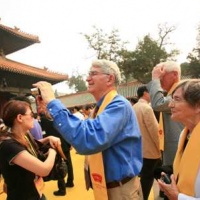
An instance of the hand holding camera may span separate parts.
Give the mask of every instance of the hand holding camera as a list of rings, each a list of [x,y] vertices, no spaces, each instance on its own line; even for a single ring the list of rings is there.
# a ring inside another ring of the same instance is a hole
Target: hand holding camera
[[[42,101],[46,104],[47,104],[51,101],[55,99],[55,96],[53,88],[51,84],[45,81],[40,81],[32,85],[35,87],[36,87],[38,91],[35,93],[39,93],[38,94],[37,96],[41,96],[42,97]]]
[[[31,90],[31,94],[34,96],[41,95],[40,89],[36,88],[32,88]]]
[[[171,179],[170,179],[169,175],[168,175],[164,173],[162,173],[161,176],[161,178],[160,178],[164,183],[169,184],[171,183]]]
[[[41,101],[42,99],[41,93],[40,89],[36,88],[32,88],[31,90],[31,94],[37,98],[38,100],[38,97]]]

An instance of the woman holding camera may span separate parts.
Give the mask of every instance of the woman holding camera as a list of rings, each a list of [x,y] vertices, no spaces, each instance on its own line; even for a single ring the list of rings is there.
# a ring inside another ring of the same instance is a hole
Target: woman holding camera
[[[28,133],[31,128],[33,128],[33,113],[30,105],[26,102],[15,100],[11,100],[4,106],[2,118],[5,125],[3,127],[1,124],[0,135],[0,168],[5,182],[7,195],[7,200],[44,200],[46,199],[42,192],[44,185],[42,177],[47,176],[53,167],[56,154],[54,147],[60,146],[60,139],[55,137],[50,137],[39,140],[43,143],[50,143],[52,147],[49,150],[47,158],[44,162],[40,161],[37,157],[36,153],[34,149],[31,145],[28,139]]]
[[[171,109],[172,114],[171,115],[172,120],[177,121],[182,123],[185,127],[181,134],[178,147],[175,158],[173,166],[173,172],[174,174],[170,176],[171,182],[170,184],[165,183],[162,178],[158,181],[160,188],[170,200],[179,200],[200,199],[200,142],[200,80],[195,79],[189,80],[183,82],[178,85],[172,94],[172,100],[169,105]],[[164,175],[164,173],[161,174]]]

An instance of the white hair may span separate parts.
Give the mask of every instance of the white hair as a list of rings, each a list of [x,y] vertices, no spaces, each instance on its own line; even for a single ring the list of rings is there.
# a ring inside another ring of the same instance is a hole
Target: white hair
[[[100,68],[101,68],[102,72],[110,74],[114,74],[115,78],[115,84],[118,85],[120,84],[121,80],[121,74],[119,68],[115,62],[103,59],[96,59],[98,60],[94,60],[92,63],[92,66],[96,66]]]
[[[180,79],[181,73],[181,69],[180,64],[176,63],[178,62],[170,61],[165,61],[167,62],[162,62],[157,65],[158,66],[163,66],[165,71],[170,72],[174,71],[178,72],[179,77]]]

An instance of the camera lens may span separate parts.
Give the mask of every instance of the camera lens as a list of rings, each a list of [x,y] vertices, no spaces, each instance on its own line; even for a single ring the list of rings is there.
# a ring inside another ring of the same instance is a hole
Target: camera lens
[[[31,90],[31,94],[34,96],[40,95],[41,94],[39,89],[37,88],[32,88]]]

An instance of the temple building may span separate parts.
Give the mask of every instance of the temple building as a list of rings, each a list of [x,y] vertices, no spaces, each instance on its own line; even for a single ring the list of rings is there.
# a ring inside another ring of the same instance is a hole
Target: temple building
[[[61,96],[58,97],[61,101],[67,108],[71,108],[75,106],[81,106],[89,104],[95,104],[96,102],[96,101],[92,95],[87,91],[82,91],[84,92],[79,92],[71,94],[68,94]],[[142,85],[142,83],[136,80],[128,83],[125,83],[118,86],[117,91],[119,94],[127,98],[127,99],[138,96],[137,95],[137,91],[138,87]]]
[[[50,71],[46,68],[42,69],[26,64],[22,63],[6,58],[6,56],[36,43],[40,43],[38,36],[32,35],[21,31],[19,28],[15,27],[13,28],[0,24],[0,118],[3,105],[12,97],[21,95],[30,96],[31,92],[32,84],[37,82],[41,80],[50,82],[51,84],[55,84],[64,81],[68,79],[68,75],[64,74],[61,74]],[[95,104],[95,99],[91,94],[86,91],[80,92],[56,97],[61,100],[64,105],[69,108],[88,104]],[[126,98],[136,96],[137,88],[142,84],[136,80],[125,84],[123,84],[118,87],[118,93],[126,97]],[[34,102],[32,107],[35,107]]]
[[[22,63],[6,58],[6,56],[17,51],[27,47],[36,43],[40,43],[39,37],[21,31],[19,28],[15,27],[13,28],[0,24],[0,117],[1,115],[2,108],[6,101],[15,96],[24,95],[28,96],[31,94],[30,89],[32,88],[32,84],[37,82],[41,80],[50,82],[51,84],[55,84],[64,81],[68,79],[68,75],[64,74],[61,74],[50,71],[46,68],[42,69],[26,64]]]

